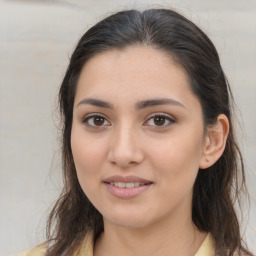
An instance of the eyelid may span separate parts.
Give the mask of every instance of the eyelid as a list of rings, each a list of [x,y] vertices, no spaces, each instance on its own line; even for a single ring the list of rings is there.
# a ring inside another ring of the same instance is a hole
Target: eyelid
[[[106,117],[102,114],[97,112],[94,112],[87,114],[82,117],[81,120],[83,121],[91,117],[98,116],[102,117],[106,119]]]
[[[166,118],[170,123],[170,124],[162,126],[154,126],[152,127],[157,127],[158,129],[165,128],[176,122],[176,119],[172,116],[168,114],[161,112],[156,112],[158,113],[153,113],[148,116],[145,122],[145,123],[149,121],[150,119],[158,116]]]
[[[157,112],[155,113],[151,113],[151,114],[147,116],[146,120],[144,123],[144,124],[154,117],[158,117],[158,116],[166,118],[170,123],[170,124],[162,126],[158,126],[156,125],[152,127],[156,127],[159,129],[167,127],[171,125],[171,124],[176,122],[175,118],[172,116],[168,114],[161,112]],[[82,118],[81,119],[82,122],[88,127],[98,129],[102,127],[108,126],[109,125],[95,126],[90,125],[86,122],[91,118],[96,117],[98,116],[101,117],[110,124],[107,117],[104,117],[106,116],[102,114],[97,112],[93,112],[93,113],[88,114]],[[153,125],[149,125],[147,126],[151,126]]]
[[[92,118],[95,117],[101,117],[110,124],[110,122],[109,122],[107,117],[106,117],[102,114],[97,112],[93,112],[93,113],[88,114],[81,118],[82,123],[83,123],[88,127],[94,129],[99,129],[106,126],[107,125],[97,126],[93,126],[88,124],[87,121]]]
[[[157,116],[162,116],[167,117],[173,120],[174,122],[175,120],[175,118],[169,114],[167,114],[163,112],[155,112],[150,114],[149,114],[147,118],[147,119],[150,118]]]

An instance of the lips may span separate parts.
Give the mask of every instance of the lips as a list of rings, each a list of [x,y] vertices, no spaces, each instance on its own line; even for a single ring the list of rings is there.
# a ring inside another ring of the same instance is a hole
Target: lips
[[[139,195],[145,191],[150,188],[153,183],[153,182],[150,181],[136,176],[120,176],[116,175],[118,176],[112,176],[108,178],[103,181],[105,186],[110,194],[116,197],[123,199],[127,199],[132,198]]]
[[[137,187],[143,185],[145,185],[145,183],[135,182],[127,182],[129,183],[121,182],[111,182],[108,184],[110,184],[117,187],[122,188],[130,188]]]
[[[117,175],[109,177],[108,178],[104,180],[104,182],[109,183],[119,182],[128,183],[135,183],[137,182],[146,184],[151,183],[152,183],[151,181],[135,176],[122,176]]]

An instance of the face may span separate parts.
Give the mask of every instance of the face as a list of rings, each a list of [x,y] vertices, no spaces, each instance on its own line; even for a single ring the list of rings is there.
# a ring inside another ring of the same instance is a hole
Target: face
[[[199,167],[204,147],[204,131],[201,107],[199,101],[190,89],[186,73],[167,54],[152,48],[143,46],[127,47],[123,50],[113,50],[98,54],[88,61],[83,68],[78,82],[73,111],[73,119],[71,135],[71,146],[78,177],[81,187],[88,198],[103,216],[105,222],[124,227],[137,228],[145,227],[164,220],[191,216],[191,207],[193,186]]]

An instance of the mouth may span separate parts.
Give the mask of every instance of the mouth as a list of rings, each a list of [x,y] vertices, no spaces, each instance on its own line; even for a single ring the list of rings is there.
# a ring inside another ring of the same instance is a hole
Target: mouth
[[[128,188],[128,189],[141,186],[152,184],[150,182],[148,183],[132,182],[124,183],[126,182],[105,182],[113,186],[120,188]]]
[[[132,198],[141,194],[145,191],[149,189],[153,183],[153,182],[134,176],[125,176],[127,177],[121,176],[111,176],[103,181],[107,190],[111,195],[121,199],[127,199]]]

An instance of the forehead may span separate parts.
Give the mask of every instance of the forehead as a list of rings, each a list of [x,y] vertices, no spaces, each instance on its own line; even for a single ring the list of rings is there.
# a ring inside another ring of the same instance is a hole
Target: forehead
[[[105,98],[109,97],[113,100],[117,101],[119,99],[125,100],[128,98],[136,100],[141,100],[144,98],[169,96],[181,100],[184,96],[195,97],[190,87],[187,75],[183,68],[174,61],[171,55],[160,50],[144,46],[133,46],[120,50],[114,49],[100,53],[91,58],[84,66],[80,75],[77,87],[76,98],[86,97],[84,96],[101,97]]]
[[[174,60],[170,54],[159,49],[153,48],[149,46],[130,46],[123,49],[113,49],[98,53],[87,61],[82,69],[82,73],[85,73],[86,71],[95,72],[104,72],[115,71],[117,75],[121,72],[131,72],[135,77],[135,75],[150,71],[155,71],[152,73],[148,73],[148,76],[153,75],[157,75],[162,69],[163,73],[167,68],[170,72],[170,67],[174,66],[179,69],[184,72],[184,76],[186,76],[185,72],[181,66]]]

